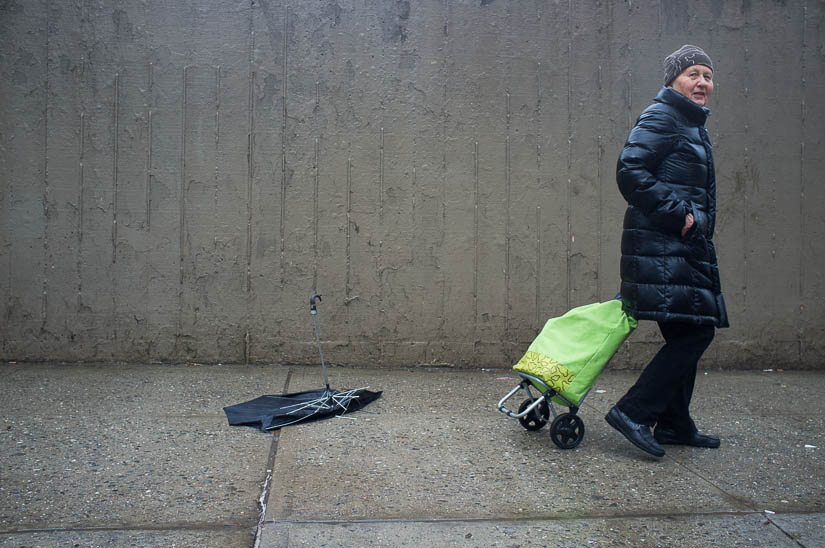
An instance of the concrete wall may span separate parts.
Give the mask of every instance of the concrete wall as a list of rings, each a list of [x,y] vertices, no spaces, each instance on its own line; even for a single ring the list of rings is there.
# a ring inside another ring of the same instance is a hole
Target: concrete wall
[[[705,366],[821,367],[825,336],[825,140],[825,4],[821,1],[704,1],[374,0],[99,1],[7,0],[0,2],[0,212],[0,343],[2,360],[318,361],[307,297],[320,291],[319,321],[327,358],[332,362],[366,364],[449,363],[476,366],[508,366],[520,356],[545,320],[576,305],[612,297],[618,289],[619,232],[624,204],[615,186],[614,162],[633,121],[661,87],[662,58],[685,42],[703,45],[715,61],[717,83],[709,126],[718,164],[719,214],[717,241],[733,328],[719,332]],[[644,325],[618,354],[617,366],[638,367],[659,345],[656,329]]]

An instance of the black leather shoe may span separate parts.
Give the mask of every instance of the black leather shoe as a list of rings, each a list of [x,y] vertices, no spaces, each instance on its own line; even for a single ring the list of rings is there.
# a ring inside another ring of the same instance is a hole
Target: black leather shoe
[[[605,419],[608,423],[622,434],[632,443],[644,451],[657,457],[661,457],[665,455],[665,451],[661,448],[652,435],[648,426],[642,425],[634,422],[615,406],[605,415]]]
[[[720,439],[715,437],[696,432],[688,435],[680,435],[674,430],[666,428],[656,428],[654,432],[654,437],[657,442],[661,444],[682,445],[705,448],[718,448],[720,445]]]

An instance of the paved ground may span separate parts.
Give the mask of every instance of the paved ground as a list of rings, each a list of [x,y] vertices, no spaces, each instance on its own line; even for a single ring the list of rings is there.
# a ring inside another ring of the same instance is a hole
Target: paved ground
[[[534,547],[543,546],[778,547],[825,546],[825,372],[702,372],[698,378],[693,412],[700,427],[723,437],[723,447],[717,450],[669,447],[667,457],[657,460],[637,450],[604,422],[603,415],[635,378],[635,373],[606,372],[579,412],[587,430],[581,446],[565,452],[554,447],[547,428],[531,433],[495,409],[496,402],[517,383],[511,370],[459,371],[446,369],[374,370],[331,368],[330,379],[334,388],[372,387],[384,396],[362,411],[339,418],[286,428],[274,435],[227,425],[222,407],[262,395],[321,387],[319,368],[290,368],[283,366],[190,365],[96,366],[16,363],[0,365],[0,547],[204,546],[209,547],[387,546]]]

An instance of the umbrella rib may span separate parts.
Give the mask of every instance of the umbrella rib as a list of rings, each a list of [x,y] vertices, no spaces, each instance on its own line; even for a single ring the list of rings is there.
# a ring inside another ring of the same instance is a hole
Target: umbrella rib
[[[289,410],[284,414],[293,416],[304,411],[310,410],[310,415],[298,416],[293,421],[271,428],[279,428],[292,425],[307,419],[320,412],[340,408],[341,412],[335,415],[340,416],[347,412],[352,401],[358,397],[359,393],[368,389],[369,387],[351,389],[344,391],[336,391],[330,390],[326,391],[324,396],[312,400],[290,405],[282,406],[281,410]]]

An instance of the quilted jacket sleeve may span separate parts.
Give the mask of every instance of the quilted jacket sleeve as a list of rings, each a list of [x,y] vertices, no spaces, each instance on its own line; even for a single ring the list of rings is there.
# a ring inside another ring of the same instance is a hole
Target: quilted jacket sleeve
[[[669,232],[679,233],[685,222],[685,217],[691,210],[690,205],[677,196],[664,178],[668,174],[659,172],[659,167],[664,157],[673,149],[677,142],[676,123],[671,114],[654,106],[644,111],[640,116],[635,127],[631,131],[617,162],[617,181],[620,191],[628,203],[642,211],[650,220]]]

